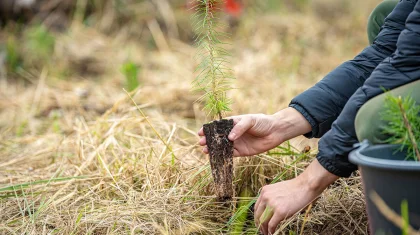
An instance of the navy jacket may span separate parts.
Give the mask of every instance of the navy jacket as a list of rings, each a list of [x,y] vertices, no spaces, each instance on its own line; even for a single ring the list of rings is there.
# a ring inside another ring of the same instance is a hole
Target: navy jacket
[[[385,20],[381,30],[372,45],[366,48],[352,60],[345,62],[339,66],[314,86],[300,94],[291,101],[290,106],[299,111],[308,121],[312,127],[312,131],[304,136],[320,138],[319,151],[317,158],[320,164],[330,172],[338,176],[348,177],[357,167],[348,161],[348,154],[353,149],[353,145],[358,142],[355,131],[354,123],[357,112],[362,105],[375,96],[382,93],[384,89],[392,89],[416,80],[420,79],[420,1],[414,0],[401,0]]]

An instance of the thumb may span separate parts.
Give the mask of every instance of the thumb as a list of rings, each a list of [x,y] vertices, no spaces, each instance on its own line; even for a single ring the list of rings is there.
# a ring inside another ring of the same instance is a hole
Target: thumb
[[[233,128],[228,137],[231,141],[234,141],[240,137],[254,125],[254,123],[253,118],[249,117],[242,117]],[[235,123],[235,120],[234,121]]]

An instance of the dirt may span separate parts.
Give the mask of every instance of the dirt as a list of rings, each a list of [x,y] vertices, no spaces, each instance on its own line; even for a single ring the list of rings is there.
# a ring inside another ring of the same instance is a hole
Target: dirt
[[[217,120],[210,123],[204,125],[204,132],[206,137],[210,158],[210,163],[213,177],[215,185],[215,191],[218,201],[229,201],[233,196],[232,177],[233,179],[233,142],[228,139],[228,136],[233,127],[233,120],[221,119],[223,120]]]

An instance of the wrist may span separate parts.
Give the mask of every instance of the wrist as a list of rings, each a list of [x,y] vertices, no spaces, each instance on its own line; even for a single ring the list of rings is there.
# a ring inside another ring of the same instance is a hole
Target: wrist
[[[275,121],[275,131],[280,134],[280,137],[283,142],[293,138],[307,133],[312,130],[311,126],[307,120],[305,119],[303,115],[294,108],[288,107],[272,115]]]
[[[320,194],[330,185],[336,181],[339,177],[333,174],[328,171],[315,159],[307,168],[302,174],[298,176],[302,182],[307,188],[310,191],[315,193],[316,194]]]

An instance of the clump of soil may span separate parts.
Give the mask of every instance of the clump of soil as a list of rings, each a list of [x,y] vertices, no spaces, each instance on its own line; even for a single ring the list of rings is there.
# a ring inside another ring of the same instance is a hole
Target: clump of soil
[[[215,192],[217,197],[219,201],[226,201],[230,200],[233,196],[232,177],[233,179],[233,142],[228,139],[228,136],[233,127],[233,119],[223,119],[214,121],[203,126],[204,133],[206,137],[207,144],[209,152],[211,169],[215,185]]]

